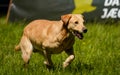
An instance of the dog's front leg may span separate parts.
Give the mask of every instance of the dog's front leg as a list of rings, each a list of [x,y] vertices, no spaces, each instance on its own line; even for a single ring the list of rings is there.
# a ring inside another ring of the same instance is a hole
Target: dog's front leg
[[[67,59],[63,62],[63,68],[65,68],[74,60],[75,56],[73,50],[73,48],[69,49],[65,51],[68,55]]]
[[[53,64],[52,60],[51,59],[51,54],[47,53],[45,49],[44,51],[44,57],[45,59],[44,63],[48,69],[52,68]]]

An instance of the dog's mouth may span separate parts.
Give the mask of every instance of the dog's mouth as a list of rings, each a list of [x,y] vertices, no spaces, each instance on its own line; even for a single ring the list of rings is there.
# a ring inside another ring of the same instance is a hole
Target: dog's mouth
[[[83,34],[75,30],[74,29],[73,34],[80,39],[83,39]]]

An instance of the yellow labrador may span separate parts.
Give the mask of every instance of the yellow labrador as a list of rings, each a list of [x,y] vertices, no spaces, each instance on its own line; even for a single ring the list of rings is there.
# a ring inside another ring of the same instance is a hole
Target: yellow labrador
[[[55,54],[60,53],[63,51],[64,51],[68,54],[68,58],[63,62],[63,66],[64,68],[68,66],[74,59],[75,57],[73,49],[73,45],[75,41],[75,36],[82,40],[83,36],[83,33],[86,33],[87,31],[87,30],[83,23],[84,22],[83,17],[82,15],[78,14],[68,14],[61,16],[61,20],[59,21],[40,20],[36,20],[28,24],[24,29],[22,37],[20,42],[15,48],[15,50],[20,50],[21,48],[22,53],[22,57],[24,61],[24,62],[26,66],[29,62],[30,57],[33,51],[34,52],[38,52],[42,54],[45,58],[44,64],[48,67],[54,66],[53,65],[51,58],[51,54]]]

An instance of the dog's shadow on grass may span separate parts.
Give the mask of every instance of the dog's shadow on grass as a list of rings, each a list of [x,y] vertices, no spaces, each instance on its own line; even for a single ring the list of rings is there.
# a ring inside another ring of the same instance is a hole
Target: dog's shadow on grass
[[[53,67],[48,69],[45,65],[42,67],[46,68],[46,71],[55,72],[64,72],[62,73],[67,72],[78,73],[78,72],[82,73],[84,71],[89,73],[90,72],[93,70],[94,70],[94,66],[92,64],[88,64],[79,62],[79,63],[74,64],[74,63],[70,65],[64,69],[62,66],[62,64],[60,64],[60,63]],[[22,67],[22,70],[27,71],[32,70],[32,69],[29,64],[29,67],[25,68]]]
[[[91,64],[81,63],[80,62],[76,64],[71,64],[71,65],[64,69],[64,67],[63,69],[61,64],[58,64],[60,65],[56,67],[55,65],[54,68],[53,68],[49,71],[53,70],[51,71],[56,71],[67,72],[65,71],[72,72],[80,72],[84,71],[91,72],[94,68],[95,67]],[[60,66],[61,66],[61,67],[60,68]]]

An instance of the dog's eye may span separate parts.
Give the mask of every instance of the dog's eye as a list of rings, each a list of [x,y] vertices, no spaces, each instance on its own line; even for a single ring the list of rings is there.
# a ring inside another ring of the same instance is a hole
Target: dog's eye
[[[75,24],[78,24],[78,21],[75,21]]]

